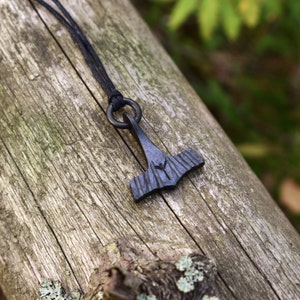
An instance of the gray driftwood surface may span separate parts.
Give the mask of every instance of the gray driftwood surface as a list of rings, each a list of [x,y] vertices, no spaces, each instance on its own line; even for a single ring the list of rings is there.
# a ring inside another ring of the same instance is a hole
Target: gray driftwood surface
[[[128,131],[118,131],[109,124],[105,114],[107,99],[85,63],[79,49],[74,44],[68,32],[45,10],[27,0],[0,0],[0,260],[0,286],[7,299],[37,299],[39,283],[45,278],[57,279],[69,290],[79,289],[86,292],[90,276],[94,269],[101,264],[101,251],[105,245],[125,241],[135,247],[148,258],[172,259],[186,253],[197,252],[214,259],[218,267],[217,284],[225,299],[300,299],[300,240],[298,235],[185,79],[127,0],[66,0],[62,1],[87,34],[102,59],[118,89],[126,96],[137,100],[143,108],[144,116],[140,125],[153,141],[166,152],[175,155],[190,146],[206,159],[205,168],[193,172],[183,179],[175,190],[155,194],[138,204],[134,203],[129,186],[129,180],[143,172],[145,164],[143,153]]]

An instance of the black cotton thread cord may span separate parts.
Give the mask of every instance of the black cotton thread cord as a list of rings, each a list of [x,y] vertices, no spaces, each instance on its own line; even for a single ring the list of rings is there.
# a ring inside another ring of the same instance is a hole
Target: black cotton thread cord
[[[52,0],[58,9],[57,10],[43,0],[34,0],[44,7],[51,13],[64,25],[71,35],[73,39],[79,47],[85,59],[95,78],[101,86],[105,93],[107,94],[109,103],[108,111],[107,115],[110,122],[115,126],[119,128],[129,128],[128,124],[115,120],[112,113],[115,112],[126,105],[129,105],[133,107],[136,113],[135,119],[139,122],[142,114],[139,105],[133,100],[126,98],[116,89],[114,84],[108,75],[104,66],[91,44],[79,26],[60,2],[59,0]]]
[[[173,156],[165,154],[157,147],[152,142],[138,125],[142,115],[140,106],[132,99],[124,98],[121,93],[117,90],[108,75],[100,59],[84,34],[80,28],[67,11],[58,0],[51,0],[59,10],[59,12],[43,0],[35,0],[50,12],[66,27],[81,50],[84,57],[93,74],[107,95],[109,100],[107,115],[108,120],[117,128],[129,128],[139,142],[145,154],[148,164],[148,169],[143,173],[130,181],[132,191],[135,201],[138,202],[145,197],[154,192],[166,188],[173,188],[184,175],[194,169],[204,165],[204,159],[191,149],[187,149],[177,155]],[[135,117],[127,113],[123,113],[123,123],[114,118],[113,113],[126,105],[131,106],[135,112]]]

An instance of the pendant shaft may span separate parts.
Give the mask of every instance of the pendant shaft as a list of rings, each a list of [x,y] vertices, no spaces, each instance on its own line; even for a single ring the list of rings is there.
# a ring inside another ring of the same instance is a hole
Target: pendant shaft
[[[168,155],[164,153],[156,146],[152,142],[146,135],[132,116],[126,113],[123,116],[125,122],[130,125],[130,130],[140,144],[144,152],[148,165],[148,169],[143,173],[130,181],[132,191],[135,201],[138,202],[150,194],[158,190],[166,188],[174,188],[178,182],[185,174],[194,169],[204,165],[204,159],[195,152],[194,150],[190,149],[185,150],[179,154],[174,156]]]

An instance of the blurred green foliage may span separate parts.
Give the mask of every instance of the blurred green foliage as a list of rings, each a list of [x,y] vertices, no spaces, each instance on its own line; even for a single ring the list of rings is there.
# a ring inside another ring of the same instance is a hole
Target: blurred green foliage
[[[267,22],[276,19],[282,12],[284,1],[282,0],[153,0],[162,3],[174,3],[169,20],[169,26],[172,30],[176,29],[184,23],[190,15],[195,14],[198,21],[199,28],[203,38],[207,39],[211,38],[214,32],[217,28],[221,28],[225,33],[229,39],[233,40],[237,38],[243,24],[249,27],[255,27],[260,21]],[[298,1],[292,1],[294,6],[299,7]]]
[[[280,203],[280,192],[282,184],[287,178],[291,178],[300,184],[300,1],[296,0],[160,0],[136,1],[134,3],[161,42],[222,126],[275,199]],[[300,232],[300,216],[282,206]]]

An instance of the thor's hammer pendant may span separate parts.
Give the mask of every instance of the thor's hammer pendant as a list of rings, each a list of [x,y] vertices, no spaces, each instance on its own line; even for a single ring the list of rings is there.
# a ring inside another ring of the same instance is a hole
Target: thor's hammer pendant
[[[158,147],[156,147],[139,126],[133,117],[126,113],[123,116],[125,122],[130,125],[130,130],[140,144],[147,160],[148,168],[144,173],[134,178],[130,181],[131,187],[135,202],[138,202],[150,194],[161,189],[168,188],[174,188],[178,182],[185,174],[194,169],[204,165],[204,159],[200,156],[192,149],[188,149],[175,156],[167,155],[161,151]]]

